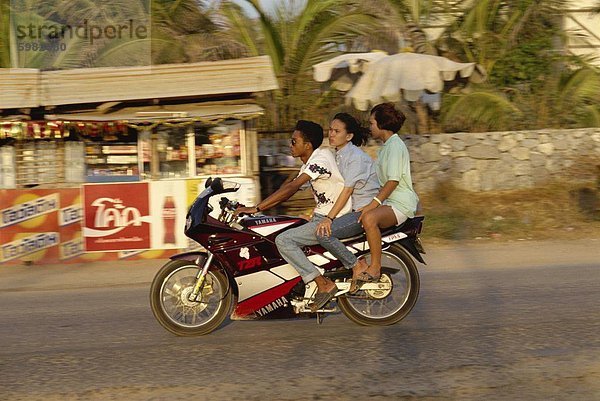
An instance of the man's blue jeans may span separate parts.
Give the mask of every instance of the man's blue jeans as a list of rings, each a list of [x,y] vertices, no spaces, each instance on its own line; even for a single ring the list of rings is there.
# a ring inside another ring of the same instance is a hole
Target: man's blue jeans
[[[298,271],[304,282],[308,283],[320,275],[319,271],[310,261],[304,253],[302,246],[315,245],[319,243],[316,236],[316,228],[318,224],[325,216],[315,214],[309,222],[299,227],[285,231],[277,236],[275,240],[278,249],[283,258]]]
[[[338,259],[343,264],[345,268],[350,269],[357,263],[357,259],[355,255],[347,249],[345,245],[338,238],[347,238],[361,234],[364,230],[362,226],[358,221],[361,212],[351,212],[333,220],[331,227],[331,236],[327,237],[323,236],[317,236],[318,243],[326,249]]]

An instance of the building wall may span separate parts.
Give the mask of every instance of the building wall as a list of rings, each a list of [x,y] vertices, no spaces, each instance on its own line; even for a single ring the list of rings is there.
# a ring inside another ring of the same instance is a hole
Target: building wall
[[[457,187],[469,191],[485,191],[529,188],[547,183],[551,180],[575,180],[583,182],[594,182],[598,177],[600,166],[600,128],[564,130],[541,130],[510,132],[466,133],[401,136],[407,145],[410,153],[412,177],[417,192],[430,192],[439,182],[450,182]],[[366,151],[375,158],[380,145],[374,142],[367,147]]]
[[[568,37],[566,45],[570,52],[577,55],[589,57],[592,64],[600,66],[600,14],[591,13],[591,10],[598,6],[598,0],[570,0],[566,6],[568,11],[563,20],[563,29],[568,33]]]

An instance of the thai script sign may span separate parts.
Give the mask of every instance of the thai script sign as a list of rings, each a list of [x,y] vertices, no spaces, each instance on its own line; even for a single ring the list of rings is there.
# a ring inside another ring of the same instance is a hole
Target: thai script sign
[[[34,200],[20,203],[14,205],[1,211],[2,221],[1,219],[0,227],[5,227],[20,223],[58,210],[59,208],[59,193],[54,193],[49,195],[40,197]]]
[[[84,221],[83,234],[86,251],[150,249],[150,227],[151,219],[149,207],[149,189],[147,183],[124,183],[122,184],[110,184],[84,185],[83,194],[84,202]]]
[[[44,233],[37,233],[2,245],[2,262],[17,258],[55,246],[60,243],[60,235],[56,232],[48,232]]]

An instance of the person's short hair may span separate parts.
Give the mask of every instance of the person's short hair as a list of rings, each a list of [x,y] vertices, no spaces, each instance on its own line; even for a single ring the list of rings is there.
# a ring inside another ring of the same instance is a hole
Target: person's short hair
[[[304,120],[298,120],[294,129],[295,130],[300,131],[305,141],[309,141],[312,145],[314,150],[320,147],[323,141],[324,136],[323,129],[319,124],[312,121]]]
[[[351,142],[355,145],[359,147],[366,144],[368,139],[369,130],[361,126],[357,119],[351,115],[344,112],[342,112],[335,115],[332,120],[338,120],[342,122],[345,126],[346,132],[353,135]]]
[[[379,129],[389,130],[395,133],[399,131],[403,125],[406,119],[405,115],[400,111],[396,109],[393,103],[382,103],[382,104],[375,105],[371,111],[371,115],[373,115]]]

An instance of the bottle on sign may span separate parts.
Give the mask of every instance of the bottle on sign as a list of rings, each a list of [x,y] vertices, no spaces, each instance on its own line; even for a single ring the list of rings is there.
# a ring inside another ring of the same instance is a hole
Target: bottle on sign
[[[175,233],[176,207],[175,202],[173,196],[166,196],[163,205],[163,209],[162,213],[164,229],[164,244],[176,244]]]

